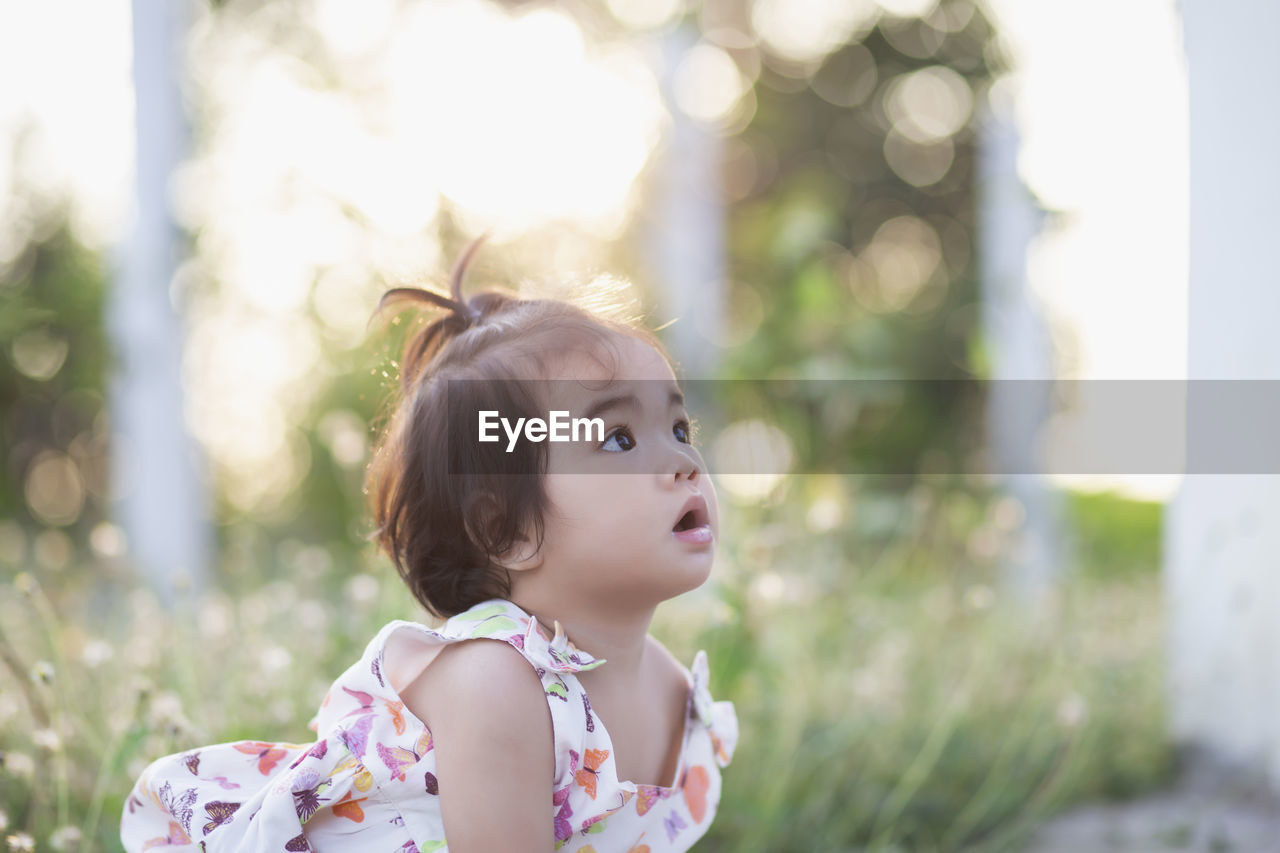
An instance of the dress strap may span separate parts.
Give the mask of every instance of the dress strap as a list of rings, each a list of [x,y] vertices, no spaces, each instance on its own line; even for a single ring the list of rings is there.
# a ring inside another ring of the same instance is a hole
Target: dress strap
[[[521,651],[534,666],[561,673],[574,673],[593,669],[605,662],[576,647],[568,638],[559,622],[555,620],[551,634],[533,616],[506,599],[491,599],[451,618],[446,624],[446,632],[450,629],[455,633],[466,632],[469,637],[487,637],[505,640]]]

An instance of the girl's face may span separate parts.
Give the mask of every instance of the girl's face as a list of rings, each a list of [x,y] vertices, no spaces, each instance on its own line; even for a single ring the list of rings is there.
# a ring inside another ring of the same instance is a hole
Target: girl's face
[[[541,568],[562,595],[581,596],[584,603],[619,602],[626,606],[651,606],[700,586],[709,577],[719,524],[717,498],[700,452],[690,444],[689,417],[673,373],[665,358],[645,341],[620,336],[616,373],[587,353],[567,353],[554,375],[582,382],[547,382],[551,410],[569,411],[569,418],[601,418],[604,423],[603,442],[593,429],[589,440],[548,444],[547,498]]]

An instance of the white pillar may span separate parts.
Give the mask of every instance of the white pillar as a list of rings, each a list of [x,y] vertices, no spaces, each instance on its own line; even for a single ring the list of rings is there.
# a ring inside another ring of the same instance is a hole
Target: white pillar
[[[667,139],[658,156],[657,169],[641,241],[645,249],[642,256],[650,259],[648,273],[657,286],[662,321],[675,317],[677,321],[664,332],[684,377],[713,380],[717,374],[725,310],[725,214],[721,180],[724,144],[716,130],[686,115],[677,104],[673,89],[673,76],[683,58],[699,39],[697,28],[687,23],[664,32],[653,46],[661,91],[672,122]]]
[[[134,0],[132,7],[136,135],[135,219],[126,242],[119,248],[114,285],[109,295],[108,324],[115,355],[111,385],[113,511],[127,538],[129,557],[164,600],[173,600],[175,589],[200,588],[206,580],[211,544],[199,457],[184,424],[181,376],[183,320],[172,302],[171,283],[181,258],[183,238],[170,212],[169,178],[186,151],[188,132],[179,84],[189,4],[170,0]]]
[[[1012,117],[988,106],[981,115],[978,168],[979,247],[982,331],[989,348],[991,372],[988,401],[988,443],[993,463],[1001,489],[1020,502],[1026,517],[1003,567],[1005,587],[1026,604],[1039,601],[1055,586],[1066,560],[1061,529],[1061,496],[1045,477],[1045,459],[1037,438],[1049,419],[1051,383],[1056,372],[1048,332],[1042,315],[1043,307],[1029,291],[1026,262],[1028,247],[1040,230],[1045,215],[1028,192],[1017,172],[1019,139]]]
[[[1190,288],[1188,360],[1188,473],[1177,496],[1165,509],[1165,559],[1170,717],[1173,736],[1221,761],[1265,772],[1280,789],[1280,475],[1196,473],[1197,447],[1211,449],[1213,437],[1196,433],[1198,379],[1280,379],[1280,267],[1274,258],[1280,218],[1275,202],[1280,195],[1280,108],[1275,93],[1280,83],[1280,53],[1272,42],[1280,22],[1280,5],[1268,0],[1184,0],[1182,7],[1189,82],[1190,158]]]

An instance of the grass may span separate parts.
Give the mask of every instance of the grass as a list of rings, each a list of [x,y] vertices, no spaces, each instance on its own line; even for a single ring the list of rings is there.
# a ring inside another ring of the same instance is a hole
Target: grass
[[[1039,608],[1006,598],[995,583],[995,560],[1015,526],[997,500],[921,488],[900,500],[814,480],[790,484],[772,507],[732,511],[714,584],[663,605],[652,630],[686,663],[699,647],[708,651],[714,695],[735,701],[741,734],[716,821],[697,849],[705,851],[1014,851],[1050,813],[1083,799],[1130,797],[1164,783],[1173,767],[1162,711],[1162,629],[1158,574],[1132,568],[1109,574],[1097,567],[1071,574]],[[120,591],[106,609],[83,585],[19,574],[0,599],[0,750],[0,805],[9,834],[28,833],[41,849],[70,849],[77,829],[87,849],[116,850],[119,813],[133,781],[149,760],[196,745],[245,738],[306,742],[314,737],[305,726],[330,684],[389,618],[423,618],[388,570],[376,580],[362,567],[311,568],[311,575],[280,566],[293,579],[248,586],[237,597],[209,596],[196,612],[168,612],[144,590]],[[1094,513],[1095,524],[1124,514]],[[1123,535],[1099,528],[1094,538]]]

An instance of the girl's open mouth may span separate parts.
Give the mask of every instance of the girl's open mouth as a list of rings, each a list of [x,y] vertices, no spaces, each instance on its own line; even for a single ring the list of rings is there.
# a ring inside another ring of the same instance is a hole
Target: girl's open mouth
[[[705,500],[701,495],[694,494],[682,508],[681,514],[673,527],[672,532],[675,537],[681,541],[692,543],[706,543],[712,541],[713,536],[709,523],[709,517]]]

